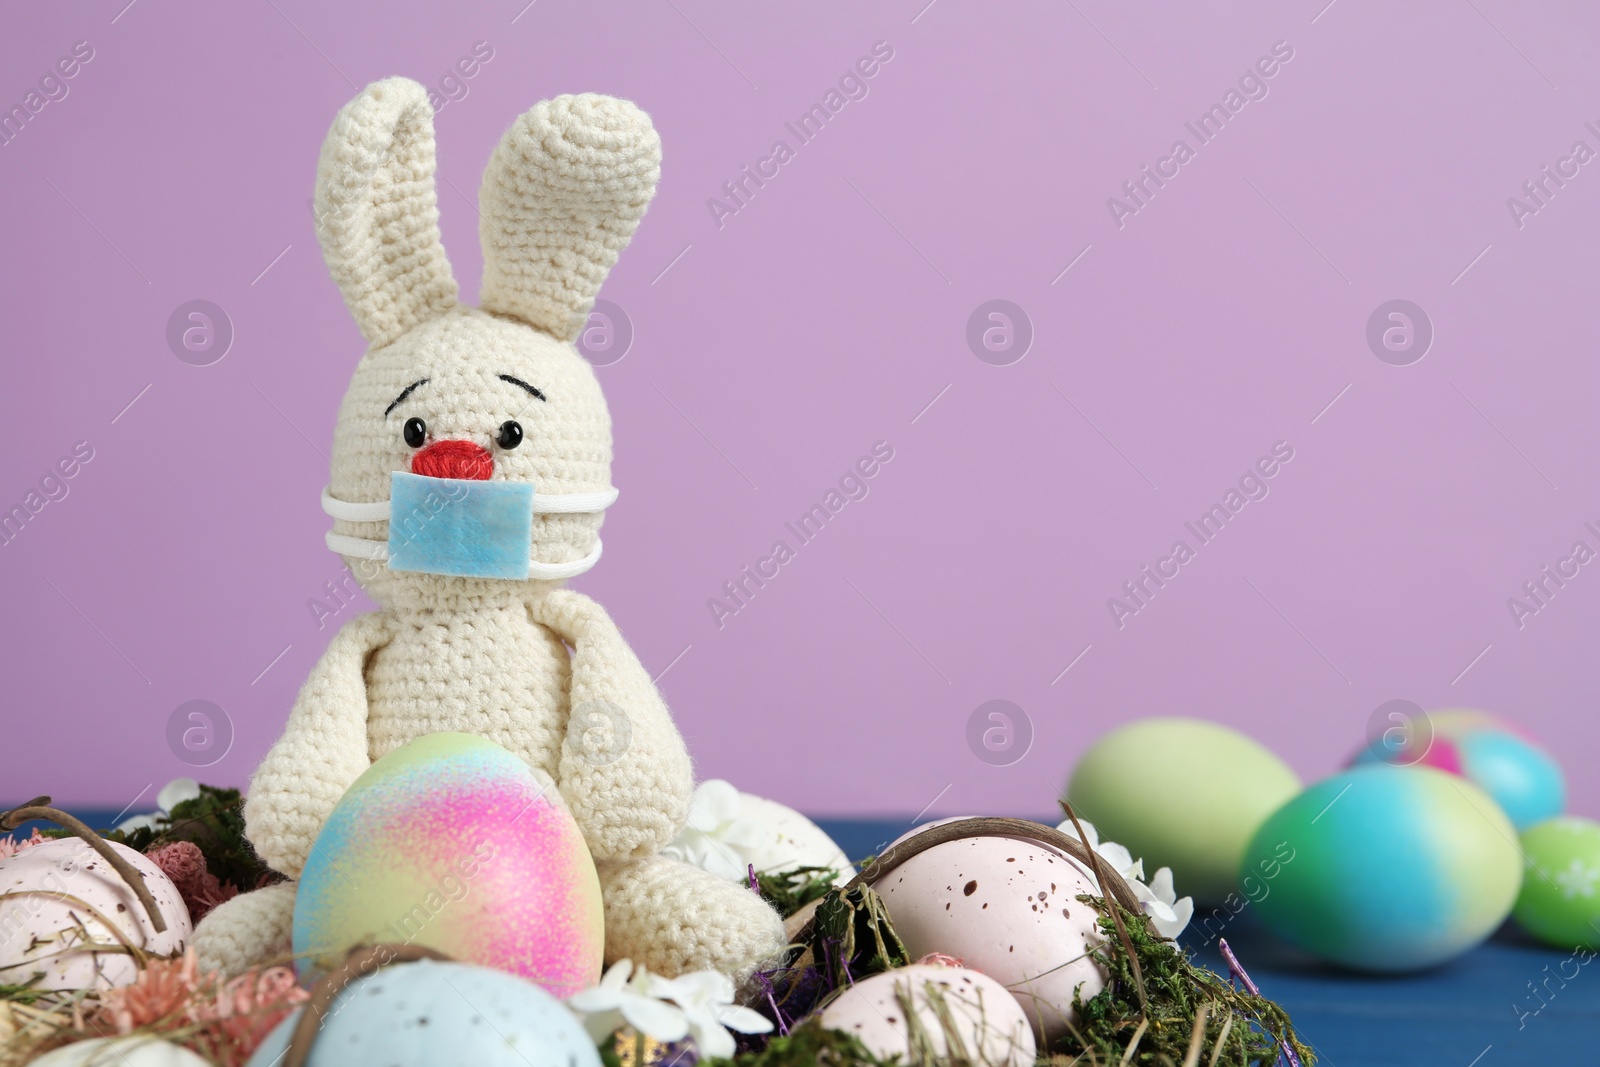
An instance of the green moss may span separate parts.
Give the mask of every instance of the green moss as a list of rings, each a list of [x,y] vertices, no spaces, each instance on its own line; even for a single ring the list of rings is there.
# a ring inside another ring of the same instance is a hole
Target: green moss
[[[708,1067],[731,1064],[735,1067],[890,1067],[901,1062],[898,1058],[886,1060],[875,1057],[853,1034],[824,1028],[817,1019],[811,1019],[785,1035],[774,1037],[760,1050],[743,1052],[730,1059],[701,1060]]]
[[[140,827],[132,831],[102,830],[101,836],[141,853],[177,841],[191,841],[200,849],[206,860],[207,870],[221,881],[231,883],[244,892],[281,878],[261,861],[245,837],[245,825],[242,813],[243,797],[238,789],[200,785],[200,796],[178,803],[167,816],[158,817],[156,827]],[[45,837],[71,837],[69,830],[54,828],[40,831]]]
[[[807,866],[776,874],[756,874],[760,895],[786,919],[814,900],[820,899],[828,893],[840,872],[837,868]]]
[[[830,889],[818,904],[808,946],[814,959],[834,989],[844,988],[864,977],[911,963],[909,951],[895,932],[879,895],[864,883],[843,889]]]
[[[1105,947],[1090,952],[1110,975],[1105,989],[1087,1001],[1075,998],[1076,1021],[1067,1040],[1051,1051],[1070,1057],[1093,1057],[1092,1062],[1159,1067],[1183,1062],[1192,1041],[1198,1014],[1205,1008],[1201,1061],[1219,1067],[1247,1067],[1278,1062],[1284,1042],[1293,1047],[1304,1067],[1315,1064],[1315,1053],[1296,1036],[1287,1013],[1271,1000],[1234,987],[1233,983],[1208,969],[1197,966],[1154,931],[1147,916],[1121,909],[1122,922],[1139,964],[1146,1006],[1142,1008],[1134,969],[1105,901],[1096,896],[1084,895],[1077,898],[1100,912],[1099,926],[1107,939]],[[1127,1050],[1137,1041],[1131,1057]]]

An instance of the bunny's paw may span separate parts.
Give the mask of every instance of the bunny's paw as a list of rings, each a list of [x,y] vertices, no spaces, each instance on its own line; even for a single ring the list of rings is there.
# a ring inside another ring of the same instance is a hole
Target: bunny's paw
[[[218,970],[231,977],[257,964],[288,957],[292,951],[293,912],[296,886],[294,882],[282,882],[234,897],[209,912],[195,930],[192,941],[202,973]]]
[[[670,977],[707,968],[731,975],[739,982],[782,951],[786,943],[783,923],[775,910],[742,883],[728,881],[699,868],[660,856],[601,865],[600,872],[604,904],[607,962],[626,957],[658,974]]]

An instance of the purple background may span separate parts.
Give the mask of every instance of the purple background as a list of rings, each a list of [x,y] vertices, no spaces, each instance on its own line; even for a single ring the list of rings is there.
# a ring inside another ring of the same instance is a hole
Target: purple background
[[[1246,729],[1311,777],[1341,764],[1385,700],[1486,707],[1526,723],[1566,759],[1575,810],[1597,815],[1600,564],[1590,564],[1519,630],[1506,601],[1600,523],[1595,420],[1600,163],[1589,164],[1519,229],[1506,201],[1600,122],[1599,16],[1583,4],[1239,2],[1226,5],[885,3],[772,7],[679,0],[647,4],[191,3],[113,2],[13,8],[0,22],[0,102],[10,107],[79,39],[95,56],[0,154],[5,436],[0,505],[9,509],[80,439],[95,456],[0,554],[8,795],[119,807],[180,773],[241,785],[281,727],[297,688],[348,607],[319,629],[307,602],[341,574],[317,502],[336,408],[362,343],[319,257],[308,206],[319,145],[336,110],[370,80],[401,73],[433,85],[480,40],[495,54],[437,116],[444,237],[468,300],[480,274],[473,200],[489,150],[518,112],[555,93],[594,90],[631,98],[651,112],[666,147],[660,195],[601,296],[625,309],[637,335],[625,359],[600,369],[618,432],[605,562],[574,585],[604,602],[660,680],[702,772],[818,813],[1047,812],[1076,756],[1106,728],[1151,713],[1204,715]],[[1119,630],[1106,604],[1278,440],[1295,456],[1217,539]],[[706,604],[880,439],[895,456],[825,530],[719,630]],[[1294,50],[1267,88],[1119,229],[1106,201],[1169,147],[1278,40]],[[980,362],[965,340],[968,316],[991,298],[1019,304],[1036,332],[1026,358],[1005,367]],[[1367,317],[1395,297],[1419,303],[1437,334],[1421,362],[1392,367],[1368,350]],[[168,315],[192,298],[217,302],[237,334],[220,363],[187,366],[166,345]],[[968,748],[968,717],[989,699],[1014,700],[1032,721],[1032,749],[1008,767],[985,764]],[[168,718],[197,698],[223,707],[235,734],[225,757],[195,772],[168,747]],[[895,55],[809,145],[785,129],[881,39]],[[796,157],[719,229],[706,201],[782,138]]]

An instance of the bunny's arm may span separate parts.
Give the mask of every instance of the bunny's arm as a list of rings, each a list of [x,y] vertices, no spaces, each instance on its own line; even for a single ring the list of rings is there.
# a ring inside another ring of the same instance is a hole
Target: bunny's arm
[[[369,613],[350,620],[339,630],[301,688],[284,732],[253,775],[244,807],[247,836],[261,857],[275,870],[298,879],[325,820],[348,787],[369,765],[367,726],[368,705],[364,669],[369,653],[386,643],[390,634],[382,613]]]
[[[533,619],[556,633],[573,648],[569,717],[558,770],[559,788],[597,861],[655,854],[683,829],[694,784],[687,750],[655,685],[609,616],[598,603],[569,589],[549,592],[529,606]]]

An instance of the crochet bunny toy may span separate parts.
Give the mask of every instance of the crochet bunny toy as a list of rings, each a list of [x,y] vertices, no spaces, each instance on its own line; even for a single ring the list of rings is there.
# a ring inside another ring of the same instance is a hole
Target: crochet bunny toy
[[[381,611],[349,620],[335,636],[300,691],[284,732],[253,777],[244,811],[249,839],[265,861],[291,880],[236,897],[209,913],[193,939],[203,965],[231,972],[290,950],[295,882],[333,805],[371,762],[422,735],[450,730],[481,735],[510,750],[552,780],[583,834],[600,873],[607,961],[627,957],[665,976],[706,968],[742,973],[783,946],[780,917],[748,888],[659,854],[684,826],[694,782],[686,749],[653,682],[602,607],[562,585],[599,559],[601,512],[612,501],[610,417],[594,373],[572,345],[604,279],[643,215],[657,185],[661,145],[647,115],[630,102],[593,94],[559,97],[532,107],[503,136],[489,163],[479,195],[484,269],[480,308],[462,307],[438,231],[432,110],[422,85],[394,77],[372,85],[339,112],[320,155],[315,206],[319,237],[329,269],[370,347],[359,360],[337,420],[325,507],[335,519],[328,544],[343,555]]]

